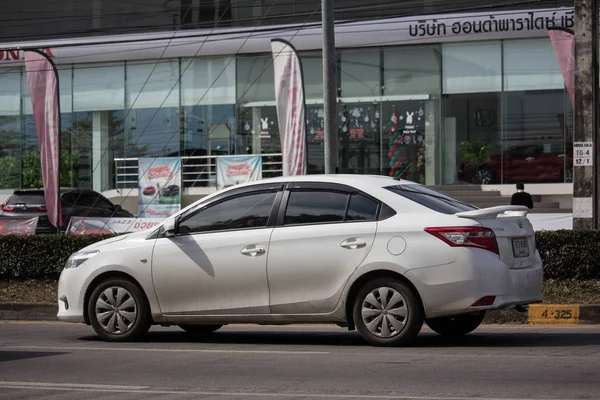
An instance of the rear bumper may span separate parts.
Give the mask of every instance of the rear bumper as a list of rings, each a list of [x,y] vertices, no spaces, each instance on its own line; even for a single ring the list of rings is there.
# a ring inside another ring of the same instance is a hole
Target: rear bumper
[[[453,263],[441,266],[417,269],[407,272],[406,277],[414,283],[423,301],[427,318],[457,315],[474,311],[500,309],[542,302],[543,267],[540,255],[536,254],[534,264],[526,268],[520,269],[510,269],[495,256],[491,253],[477,249],[467,251]],[[492,295],[495,299],[491,305],[479,307],[472,306],[479,300]]]

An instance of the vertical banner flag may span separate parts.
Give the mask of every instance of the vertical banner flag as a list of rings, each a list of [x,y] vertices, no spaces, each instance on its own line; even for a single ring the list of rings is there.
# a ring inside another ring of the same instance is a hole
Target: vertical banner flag
[[[139,158],[138,163],[138,206],[139,218],[166,218],[178,212],[181,208],[181,159],[176,157],[167,157],[163,158]]]
[[[275,91],[278,120],[279,124],[283,164],[283,176],[305,175],[307,171],[306,144],[306,126],[305,95],[302,68],[296,51],[289,42],[279,39],[272,39],[271,44],[274,69]]]
[[[548,31],[561,71],[572,107],[574,107],[574,55],[575,45],[574,34],[572,30],[564,28],[549,28]]]
[[[27,49],[24,54],[27,77],[40,152],[41,170],[44,189],[44,195],[50,223],[58,228],[62,227],[62,220],[61,205],[59,200],[60,139],[60,116],[58,75],[54,64],[47,54]]]
[[[217,190],[219,190],[239,184],[260,180],[262,177],[262,157],[259,155],[246,155],[242,156],[218,156],[216,165],[217,169]]]

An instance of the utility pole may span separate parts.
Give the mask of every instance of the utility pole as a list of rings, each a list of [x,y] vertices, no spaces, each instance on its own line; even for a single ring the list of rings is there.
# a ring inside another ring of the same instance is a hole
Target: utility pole
[[[337,69],[335,47],[334,18],[334,7],[333,0],[321,0],[322,8],[322,29],[323,45],[322,49],[323,67],[323,78],[324,134],[324,154],[325,174],[336,174],[339,161],[338,142],[337,132],[335,128],[335,122],[337,95],[337,82],[336,71]]]
[[[599,161],[595,155],[596,148],[597,108],[597,98],[598,74],[596,57],[597,51],[597,27],[598,23],[597,0],[575,0],[574,8],[575,20],[574,26],[575,44],[575,65],[574,128],[573,147],[574,155],[573,178],[573,229],[579,230],[586,229],[594,229],[597,225],[596,169]],[[586,157],[588,150],[591,156]]]

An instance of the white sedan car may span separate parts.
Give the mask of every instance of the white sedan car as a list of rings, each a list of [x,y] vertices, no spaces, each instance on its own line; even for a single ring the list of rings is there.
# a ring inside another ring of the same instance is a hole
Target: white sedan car
[[[115,237],[85,248],[70,257],[60,277],[58,292],[59,320],[90,324],[100,337],[109,341],[135,340],[147,332],[151,325],[177,325],[191,334],[208,335],[228,323],[282,324],[305,323],[333,323],[356,330],[371,344],[380,346],[405,345],[415,338],[425,322],[441,335],[464,335],[479,327],[487,310],[522,306],[542,301],[543,264],[536,248],[534,232],[523,207],[508,206],[479,209],[417,184],[379,176],[337,175],[329,176],[309,175],[260,181],[228,188],[198,201],[151,230]]]

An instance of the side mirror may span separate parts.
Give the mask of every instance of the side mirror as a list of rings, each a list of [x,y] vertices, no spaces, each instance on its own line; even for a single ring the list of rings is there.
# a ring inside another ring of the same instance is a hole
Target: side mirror
[[[176,218],[168,218],[163,225],[163,229],[165,234],[165,237],[173,237],[176,235],[178,222]]]

